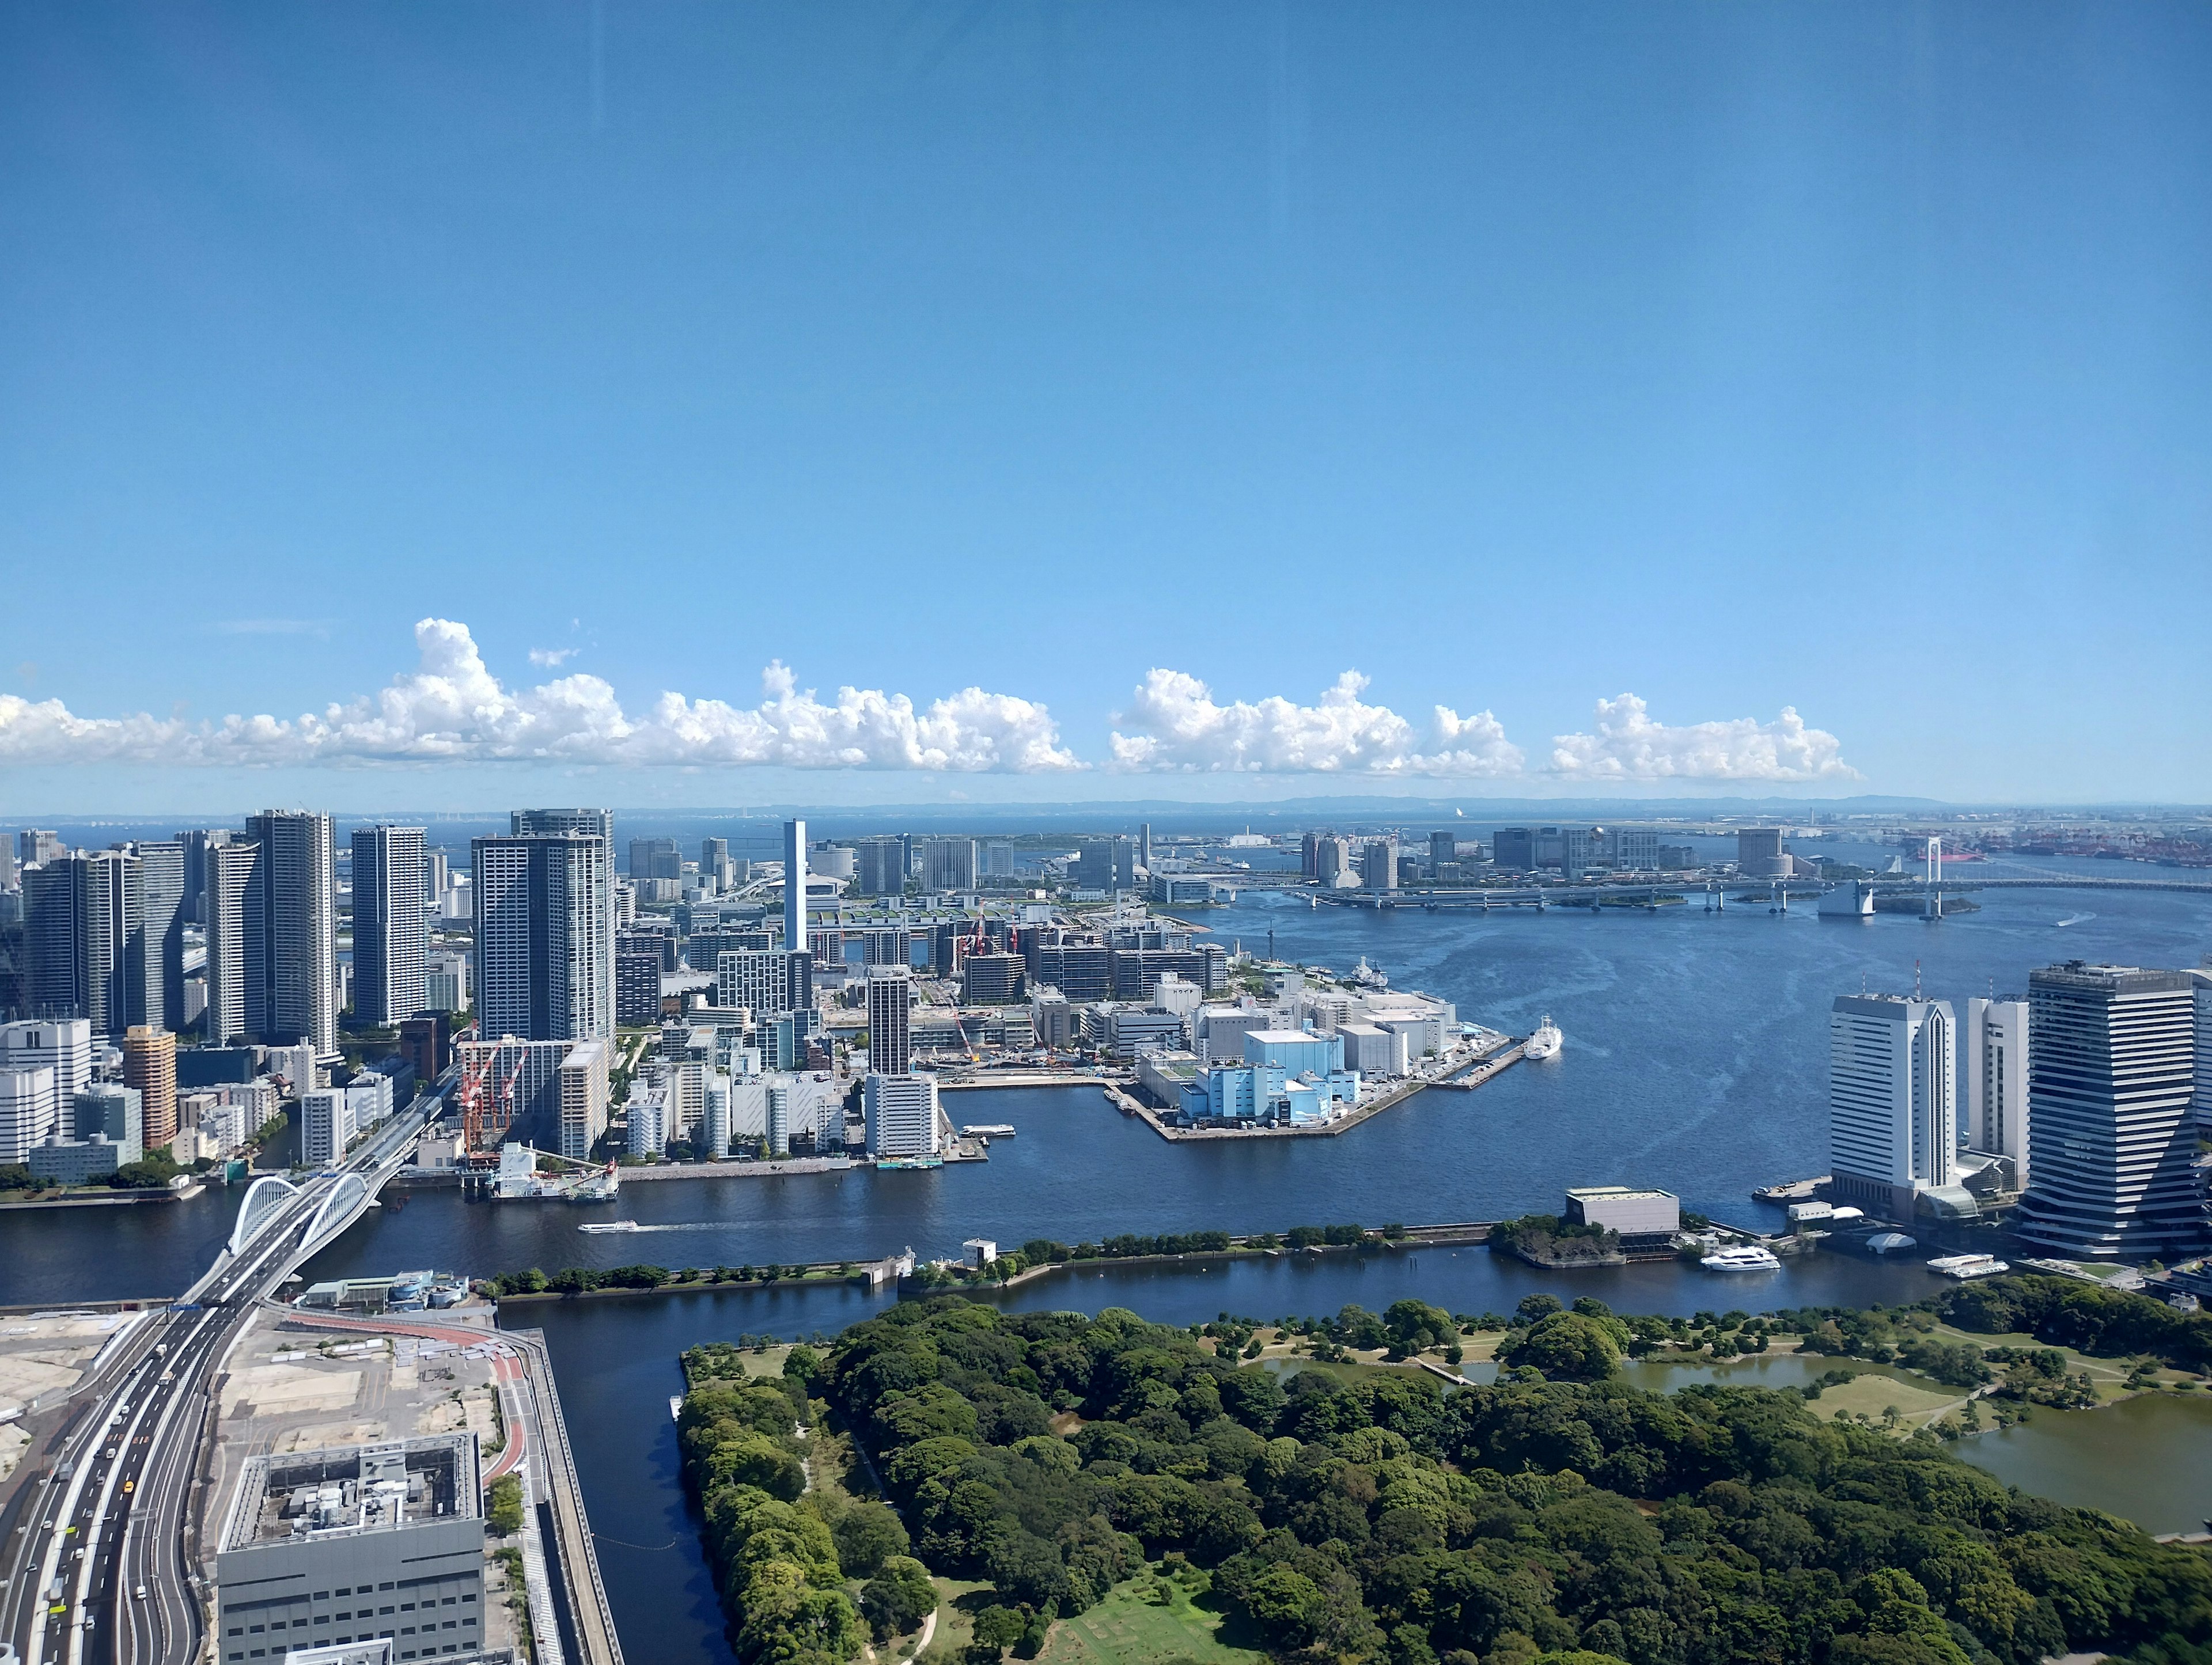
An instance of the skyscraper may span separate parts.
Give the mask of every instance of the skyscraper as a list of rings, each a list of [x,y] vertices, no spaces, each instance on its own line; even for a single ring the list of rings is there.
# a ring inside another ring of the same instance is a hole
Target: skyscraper
[[[678,845],[672,837],[650,837],[631,839],[629,845],[629,876],[633,882],[651,878],[679,879],[682,876],[682,860]]]
[[[1370,842],[1364,849],[1361,859],[1362,887],[1371,891],[1389,891],[1397,889],[1397,842],[1395,833]]]
[[[2012,1164],[2014,1188],[2024,1188],[2029,1181],[2028,1084],[2030,1013],[2027,1001],[1968,999],[1960,1035],[1960,1079],[1965,1113],[1965,1139],[1968,1148],[1978,1153],[2007,1158]]]
[[[249,1024],[249,1012],[259,1012],[258,995],[249,1002],[248,993],[262,978],[262,898],[258,876],[262,852],[257,843],[227,841],[207,845],[204,852],[206,878],[204,903],[206,943],[207,1006],[205,1011],[205,1038],[210,1046],[222,1047],[237,1039],[253,1039],[256,1032]]]
[[[865,838],[856,843],[856,873],[860,890],[866,896],[898,895],[902,892],[906,876],[904,841],[893,836]]]
[[[2203,1247],[2206,1226],[2203,1187],[2194,1170],[2195,980],[2191,973],[2070,963],[2030,974],[2028,1135],[2033,1179],[2013,1221],[2019,1237],[2070,1256],[2169,1255]]]
[[[245,836],[260,848],[254,874],[259,895],[260,975],[252,975],[252,956],[249,952],[246,1020],[248,1030],[269,1045],[303,1039],[321,1055],[336,1050],[337,1000],[333,831],[330,816],[314,812],[270,811],[248,818]]]
[[[802,819],[784,823],[784,928],[783,946],[787,950],[799,950],[806,946],[806,823]]]
[[[1134,850],[1130,840],[1121,836],[1079,840],[1076,883],[1083,888],[1109,890],[1132,889],[1134,884]]]
[[[141,1025],[130,1028],[124,1036],[125,1084],[141,1094],[143,1147],[149,1151],[168,1146],[178,1134],[176,1077],[176,1039],[173,1033]]]
[[[597,954],[604,974],[598,1009],[611,1015],[615,1003],[613,937],[617,924],[615,852],[611,810],[585,808],[521,809],[511,813],[511,833],[516,836],[564,835],[599,838],[605,847],[601,867],[604,875],[599,911],[604,937]]]
[[[425,1009],[428,936],[423,828],[377,824],[352,832],[354,1008],[359,1022],[389,1027]]]
[[[921,854],[924,890],[937,891],[972,890],[976,878],[976,852],[973,839],[934,838],[926,841]]]
[[[480,1033],[485,1039],[574,1040],[605,1037],[613,1032],[614,1005],[609,842],[593,833],[564,833],[472,840],[477,1001]]]
[[[1151,825],[1147,823],[1140,824],[1136,857],[1138,865],[1149,872],[1152,863],[1152,840]]]
[[[158,1028],[179,1030],[184,1024],[183,927],[192,911],[186,881],[186,851],[181,840],[137,842],[126,847],[140,863],[143,927],[131,969],[132,1019]]]
[[[726,838],[708,837],[702,840],[700,860],[700,869],[702,877],[714,878],[718,885],[726,884],[731,876],[731,866],[728,842]]]
[[[941,1152],[937,1079],[929,1074],[871,1074],[864,1081],[863,1103],[871,1147],[878,1158],[933,1166]]]
[[[1456,833],[1447,829],[1431,832],[1429,838],[1430,859],[1433,867],[1458,860]]]
[[[144,985],[133,980],[134,965],[143,972],[143,926],[142,876],[139,860],[119,850],[55,856],[24,874],[25,943],[28,964],[27,1002],[34,1012],[87,1018],[96,1035],[118,1036],[134,1020],[134,993],[143,1002]]]
[[[1956,1111],[1955,1020],[1948,1003],[1887,995],[1838,996],[1832,1010],[1830,1109],[1833,1188],[1837,1199],[1862,1205],[1882,1218],[1910,1220],[1922,1193],[1955,1185]]]
[[[870,965],[866,984],[868,1029],[868,1071],[873,1074],[906,1074],[911,1067],[910,1034],[911,976],[906,966]]]
[[[184,880],[186,916],[191,922],[204,925],[207,922],[204,899],[207,884],[207,851],[228,842],[232,835],[228,829],[188,829],[179,831],[173,837],[184,851],[185,866]]]

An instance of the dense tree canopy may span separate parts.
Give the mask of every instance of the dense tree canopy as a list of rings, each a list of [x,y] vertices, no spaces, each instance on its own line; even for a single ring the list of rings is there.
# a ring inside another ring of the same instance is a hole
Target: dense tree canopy
[[[1632,1331],[1601,1309],[1536,1314],[1516,1343],[1536,1370],[1593,1381],[1522,1379],[1446,1393],[1432,1376],[1302,1370],[1287,1382],[1127,1312],[1010,1314],[945,1297],[902,1305],[845,1332],[830,1352],[822,1386],[870,1450],[922,1560],[939,1573],[991,1580],[1004,1607],[1067,1614],[1090,1606],[1147,1557],[1177,1552],[1200,1565],[1249,1631],[1280,1655],[1388,1665],[1524,1665],[1579,1653],[1644,1665],[1803,1662],[1814,1665],[2021,1665],[2071,1649],[2160,1647],[2172,1658],[2212,1629],[2212,1565],[2196,1552],[2157,1545],[2120,1521],[2015,1493],[1927,1442],[1815,1420],[1796,1394],[1702,1386],[1658,1396],[1605,1379]],[[1379,1326],[1409,1340],[1436,1316],[1408,1307]]]

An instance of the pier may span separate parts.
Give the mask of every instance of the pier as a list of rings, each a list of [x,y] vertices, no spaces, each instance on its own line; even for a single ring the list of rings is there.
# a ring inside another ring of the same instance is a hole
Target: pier
[[[1336,1137],[1428,1089],[1437,1087],[1473,1091],[1524,1057],[1526,1041],[1503,1037],[1497,1042],[1431,1075],[1415,1074],[1342,1115],[1319,1123],[1295,1126],[1213,1127],[1182,1127],[1165,1121],[1162,1111],[1146,1104],[1121,1083],[1108,1082],[1103,1088],[1105,1098],[1125,1114],[1140,1120],[1163,1138],[1170,1141],[1242,1140],[1268,1138]]]

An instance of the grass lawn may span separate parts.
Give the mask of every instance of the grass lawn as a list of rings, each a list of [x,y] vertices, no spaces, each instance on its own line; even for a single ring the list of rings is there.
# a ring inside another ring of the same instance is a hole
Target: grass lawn
[[[1887,1408],[1894,1406],[1901,1413],[1907,1426],[1929,1419],[1943,1408],[1954,1406],[1965,1398],[1965,1390],[1950,1389],[1924,1379],[1910,1381],[1870,1370],[1855,1376],[1850,1382],[1826,1389],[1808,1407],[1815,1416],[1831,1419],[1844,1410],[1881,1420]],[[1838,1361],[1844,1368],[1851,1368],[1850,1361]]]
[[[1140,1576],[1083,1614],[1055,1623],[1040,1658],[1041,1665],[1155,1665],[1181,1656],[1206,1665],[1260,1665],[1263,1654],[1228,1645],[1217,1639],[1222,1616],[1192,1603],[1187,1591],[1172,1581]],[[1155,1605],[1140,1593],[1147,1589],[1169,1595],[1165,1605]]]

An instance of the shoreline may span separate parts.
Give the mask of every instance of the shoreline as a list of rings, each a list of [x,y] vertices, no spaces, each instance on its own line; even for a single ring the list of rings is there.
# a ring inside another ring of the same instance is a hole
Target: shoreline
[[[188,1187],[137,1190],[113,1190],[106,1194],[87,1193],[0,1202],[0,1212],[114,1206],[191,1200],[208,1189],[205,1182],[197,1182]]]
[[[1106,1100],[1124,1115],[1135,1116],[1169,1142],[1339,1136],[1432,1087],[1473,1092],[1524,1056],[1526,1042],[1508,1038],[1502,1047],[1490,1049],[1435,1077],[1414,1076],[1372,1100],[1330,1121],[1311,1126],[1190,1128],[1170,1126],[1161,1119],[1163,1112],[1145,1104],[1121,1083],[1109,1081],[1103,1086]]]

